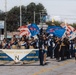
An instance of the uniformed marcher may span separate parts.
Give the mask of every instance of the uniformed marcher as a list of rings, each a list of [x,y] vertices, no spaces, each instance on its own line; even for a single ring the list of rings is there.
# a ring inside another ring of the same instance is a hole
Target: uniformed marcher
[[[11,39],[10,44],[10,48],[15,49],[17,49],[17,43],[18,45],[17,38],[16,39],[15,34]]]
[[[70,40],[69,48],[70,52],[70,56],[73,57],[74,57],[74,41],[72,40]]]
[[[47,53],[46,55],[47,45],[47,39],[45,33],[43,36],[43,45],[44,57],[44,65],[48,64],[46,62]]]
[[[17,44],[19,45],[19,49],[25,49],[26,45],[25,39],[22,35],[21,41]]]
[[[66,47],[65,44],[65,39],[63,39],[60,46],[60,51],[61,61],[65,60],[64,59]]]
[[[57,61],[59,61],[60,55],[60,53],[59,48],[60,50],[61,39],[60,38],[56,38],[55,43],[55,47],[54,54],[56,55],[54,55]]]
[[[50,58],[53,58],[53,42],[52,35],[49,35],[48,40],[47,46],[48,46],[47,52],[47,56],[50,56]]]
[[[2,47],[3,49],[7,49],[8,47],[7,39],[5,37],[2,42]]]
[[[66,49],[65,47],[66,51],[65,49],[65,56],[68,58],[66,59],[70,59],[70,54],[69,45],[69,41],[66,37],[65,39],[65,45]]]
[[[40,65],[43,65],[44,55],[43,49],[42,48],[43,44],[43,40],[41,34],[39,37],[39,55]]]
[[[76,59],[76,37],[74,40],[74,47],[75,57],[75,61]]]
[[[31,41],[30,45],[35,49],[36,49],[36,41],[33,36],[31,39]]]

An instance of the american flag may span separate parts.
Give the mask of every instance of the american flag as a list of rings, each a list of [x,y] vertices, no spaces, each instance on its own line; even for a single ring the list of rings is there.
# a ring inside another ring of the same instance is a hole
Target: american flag
[[[61,26],[62,27],[66,29],[66,33],[68,37],[70,34],[73,34],[71,33],[75,31],[75,29],[73,27],[68,24],[62,23]]]
[[[28,30],[27,26],[21,26],[17,29],[20,31],[24,30]]]
[[[18,35],[23,36],[29,36],[30,32],[26,31],[28,30],[24,30],[19,32],[21,33]]]
[[[30,32],[27,26],[21,26],[17,29],[20,31],[19,35],[22,36],[30,36]]]
[[[76,38],[76,31],[75,31],[69,36],[69,40],[71,40],[75,38]]]
[[[62,27],[66,29],[66,32],[65,37],[68,37],[70,41],[71,40],[74,39],[76,36],[76,32],[75,28],[74,28],[68,24],[62,23],[61,26]]]

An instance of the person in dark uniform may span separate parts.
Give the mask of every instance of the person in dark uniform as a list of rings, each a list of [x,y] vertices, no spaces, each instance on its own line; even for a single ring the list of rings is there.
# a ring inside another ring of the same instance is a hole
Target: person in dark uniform
[[[47,45],[47,37],[46,36],[48,35],[44,34],[43,37],[43,46],[44,58],[44,65],[48,64],[46,62],[47,53],[46,55]]]
[[[71,58],[74,57],[74,41],[72,40],[70,40],[69,48],[70,52]]]
[[[44,55],[43,44],[44,44],[42,36],[43,35],[39,35],[39,55],[40,65],[45,65],[43,63],[44,59]]]
[[[7,40],[5,37],[2,42],[2,45],[1,45],[3,49],[8,49],[8,45]]]
[[[60,51],[61,61],[65,60],[64,59],[64,56],[66,48],[65,43],[65,39],[63,39],[60,46]]]
[[[56,38],[55,43],[54,55],[57,61],[59,61],[60,55],[60,50],[59,52],[61,41],[61,39],[60,38]]]
[[[74,40],[74,49],[75,59],[76,61],[76,37]]]
[[[50,56],[50,58],[53,58],[53,42],[52,35],[49,35],[48,40],[47,46],[48,44],[47,56]]]
[[[30,44],[32,46],[33,46],[34,49],[36,49],[36,38],[35,40],[33,36],[32,38],[32,40]]]
[[[70,59],[70,53],[69,46],[69,42],[67,38],[63,39],[65,40],[64,45],[65,43],[65,56],[68,58],[66,59]]]
[[[0,49],[2,49],[2,43],[0,41]]]

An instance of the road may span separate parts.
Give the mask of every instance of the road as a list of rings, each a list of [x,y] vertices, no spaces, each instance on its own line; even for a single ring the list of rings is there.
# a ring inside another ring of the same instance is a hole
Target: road
[[[76,61],[73,59],[69,59],[64,61],[58,62],[54,59],[47,58],[47,65],[43,66],[41,66],[40,67],[39,62],[32,63],[26,64],[19,63],[17,64],[13,64],[11,65],[7,63],[8,64],[2,65],[0,67],[0,75],[76,75]]]

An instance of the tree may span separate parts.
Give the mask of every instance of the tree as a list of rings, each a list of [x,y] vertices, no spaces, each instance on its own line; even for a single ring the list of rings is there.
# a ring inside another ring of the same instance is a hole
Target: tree
[[[72,25],[76,30],[76,23],[73,23]]]
[[[40,14],[41,10],[44,10],[45,9],[43,5],[41,3],[37,4],[36,4],[32,2],[31,4],[30,2],[30,4],[26,6],[22,6],[21,9],[22,7],[22,25],[26,24],[28,22],[32,22],[33,24],[34,18],[34,10],[36,13],[36,17],[35,15],[36,19],[36,20],[37,25],[40,21]],[[16,29],[19,27],[20,23],[20,7],[14,6],[16,7],[14,7],[9,11],[7,13],[7,30],[12,31],[18,30]],[[46,13],[46,12],[47,11],[43,12]]]
[[[5,13],[4,12],[0,12],[0,20],[4,20],[5,18]]]

